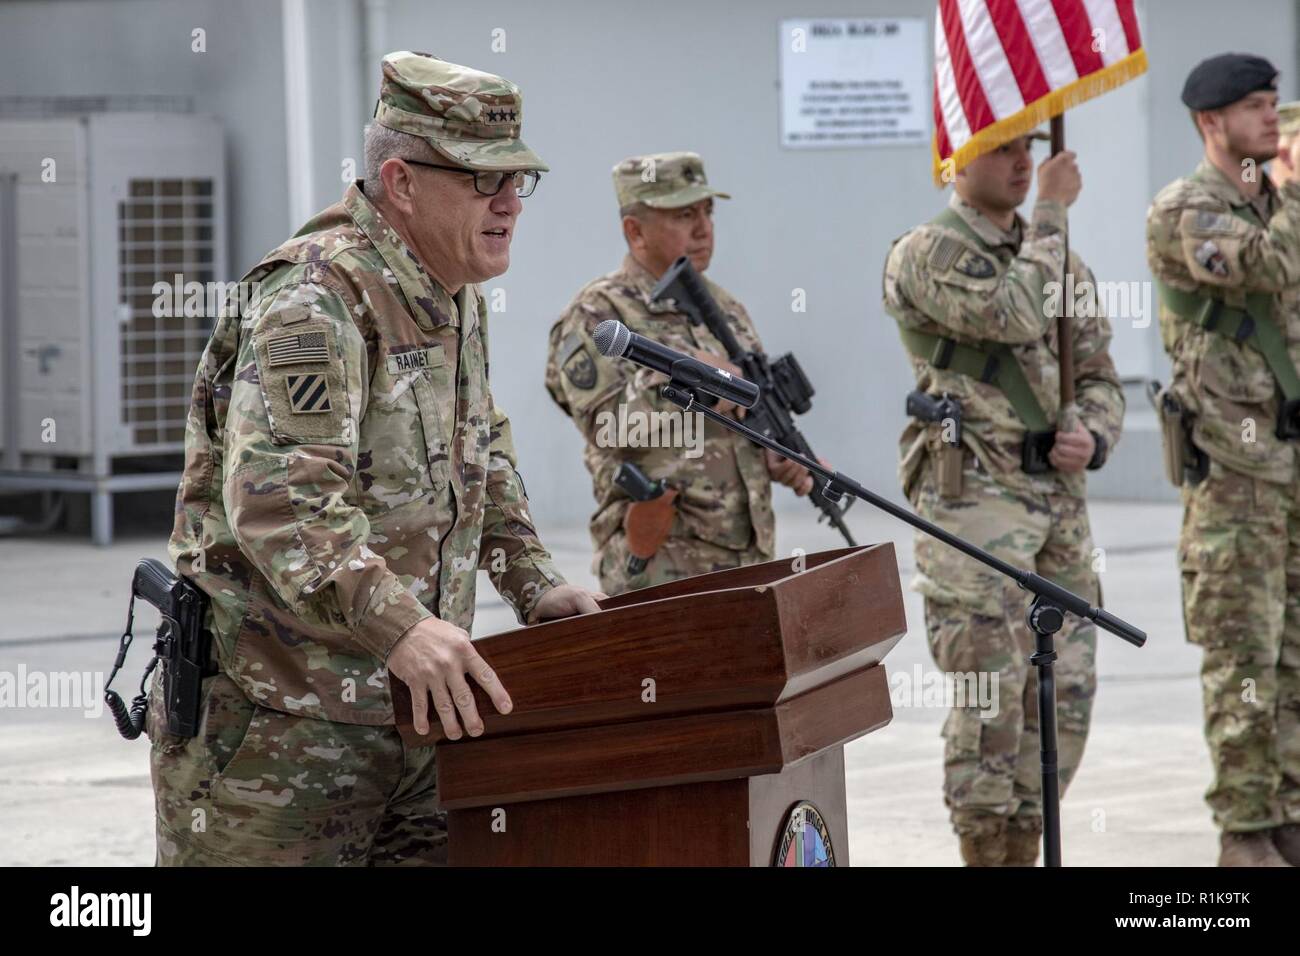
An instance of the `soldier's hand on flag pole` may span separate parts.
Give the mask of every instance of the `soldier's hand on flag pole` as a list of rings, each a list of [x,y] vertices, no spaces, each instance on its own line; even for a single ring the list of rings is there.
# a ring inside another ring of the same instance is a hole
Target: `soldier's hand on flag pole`
[[[1038,199],[1059,201],[1068,207],[1076,200],[1081,190],[1082,182],[1075,152],[1068,149],[1046,159],[1038,168]]]
[[[1057,431],[1055,442],[1048,456],[1050,465],[1059,472],[1082,472],[1091,460],[1096,449],[1095,437],[1079,422],[1073,431]]]

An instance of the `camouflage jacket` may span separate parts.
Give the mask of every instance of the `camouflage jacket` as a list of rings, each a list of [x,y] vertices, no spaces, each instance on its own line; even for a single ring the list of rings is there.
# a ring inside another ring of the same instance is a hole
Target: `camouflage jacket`
[[[477,569],[487,570],[498,590],[524,620],[544,592],[562,581],[534,530],[515,462],[509,423],[488,388],[483,299],[476,285],[451,296],[431,278],[397,234],[355,186],[249,272],[244,281],[256,284],[244,316],[220,316],[197,371],[187,429],[186,459],[169,550],[179,569],[211,596],[211,625],[221,665],[252,700],[273,710],[348,723],[391,724],[394,715],[385,666],[390,649],[413,624],[434,615],[468,630],[473,621]]]
[[[1248,293],[1274,294],[1273,318],[1287,340],[1291,360],[1300,368],[1300,183],[1290,182],[1277,191],[1262,174],[1263,192],[1252,204],[1229,178],[1206,160],[1190,175],[1169,185],[1156,196],[1147,218],[1147,258],[1154,276],[1174,288],[1191,292],[1210,292],[1231,305],[1240,305]],[[1173,388],[1185,407],[1194,415],[1193,438],[1199,448],[1228,468],[1280,484],[1290,481],[1296,465],[1296,443],[1278,439],[1275,434],[1278,388],[1262,354],[1252,347],[1203,329],[1161,303],[1160,326],[1163,345],[1173,361]],[[1246,428],[1253,421],[1253,436]]]
[[[724,358],[726,349],[704,326],[694,326],[686,316],[666,306],[650,304],[649,295],[657,280],[628,254],[621,268],[584,286],[551,329],[545,381],[552,398],[573,421],[587,442],[583,460],[592,476],[596,508],[589,526],[597,553],[621,525],[630,500],[613,482],[614,473],[624,460],[637,464],[651,479],[665,479],[680,491],[672,536],[692,536],[723,547],[744,551],[753,544],[770,558],[775,547],[771,484],[762,449],[694,412],[687,416],[657,393],[667,377],[648,369],[600,356],[591,337],[594,329],[603,319],[618,319],[634,332],[686,353],[698,348]],[[742,305],[706,277],[705,282],[722,311],[730,317],[738,342],[747,349],[762,348],[750,319]],[[662,447],[677,436],[695,441],[694,447]]]
[[[1065,250],[1066,209],[1054,201],[1037,202],[1030,223],[1018,216],[1011,232],[1003,230],[953,194],[950,205],[980,236],[978,245],[955,229],[931,223],[914,228],[893,244],[884,270],[884,307],[902,326],[972,344],[982,340],[1007,343],[1020,364],[1049,422],[1057,422],[1060,408],[1056,308],[1067,289],[1061,287]],[[947,393],[960,401],[963,408],[962,438],[983,468],[1006,487],[1036,493],[1084,494],[1086,483],[1083,473],[1026,474],[1021,468],[1021,448],[1026,430],[1002,390],[951,370],[940,370],[908,352],[919,389],[936,396]],[[1125,404],[1119,379],[1108,351],[1112,328],[1099,308],[1077,308],[1085,300],[1076,292],[1076,309],[1072,324],[1077,403],[1082,424],[1105,442],[1107,454],[1119,440]],[[907,490],[926,455],[939,449],[941,426],[909,420],[900,438],[900,479]],[[1075,290],[1096,289],[1092,272],[1072,252],[1071,259]]]

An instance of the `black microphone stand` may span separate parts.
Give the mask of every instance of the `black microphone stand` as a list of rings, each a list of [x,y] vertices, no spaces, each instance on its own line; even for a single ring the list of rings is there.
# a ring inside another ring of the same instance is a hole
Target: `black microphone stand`
[[[661,388],[661,395],[685,411],[697,411],[705,417],[802,466],[825,482],[822,493],[830,503],[838,502],[846,492],[958,550],[1011,579],[1034,596],[1026,618],[1036,637],[1036,650],[1029,661],[1037,670],[1041,775],[1042,781],[1044,866],[1061,867],[1059,791],[1054,663],[1057,657],[1052,637],[1063,625],[1066,611],[1086,619],[1138,647],[1145,645],[1146,633],[1047,579],[1009,564],[984,550],[876,494],[850,478],[796,452],[733,419],[697,402],[690,384],[673,380]]]

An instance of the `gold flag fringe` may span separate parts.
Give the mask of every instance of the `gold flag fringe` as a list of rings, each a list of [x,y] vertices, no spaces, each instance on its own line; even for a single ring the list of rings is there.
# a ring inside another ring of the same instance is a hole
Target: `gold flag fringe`
[[[1148,66],[1145,48],[1140,48],[1125,58],[1056,90],[1029,104],[1019,112],[989,125],[976,133],[945,161],[938,156],[937,136],[932,138],[933,177],[937,187],[945,187],[944,170],[949,163],[953,175],[972,160],[1014,138],[1030,133],[1052,118],[1075,106],[1112,90],[1144,73]]]

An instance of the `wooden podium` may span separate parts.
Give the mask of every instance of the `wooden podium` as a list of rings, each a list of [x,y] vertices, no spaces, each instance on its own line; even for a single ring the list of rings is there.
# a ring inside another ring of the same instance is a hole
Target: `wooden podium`
[[[849,855],[842,744],[888,724],[892,711],[882,659],[907,631],[893,545],[885,544],[824,552],[691,578],[606,599],[600,612],[505,632],[474,642],[511,694],[515,710],[503,717],[476,686],[476,704],[486,726],[483,736],[448,742],[431,713],[432,733],[421,738],[411,726],[409,690],[393,679],[398,728],[409,745],[436,745],[440,802],[448,810],[449,863],[460,865],[847,865]]]

